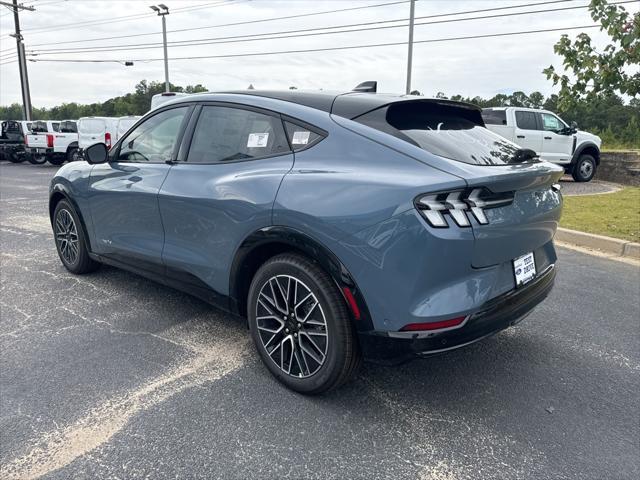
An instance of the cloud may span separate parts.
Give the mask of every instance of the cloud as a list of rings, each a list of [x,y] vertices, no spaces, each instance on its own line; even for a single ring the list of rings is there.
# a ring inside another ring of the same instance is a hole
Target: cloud
[[[349,89],[364,80],[378,80],[380,90],[387,92],[403,92],[405,85],[407,46],[403,45],[363,49],[199,60],[171,60],[180,57],[312,49],[378,43],[406,42],[408,30],[401,28],[250,42],[169,48],[170,80],[181,85],[202,83],[211,90],[244,89],[251,83],[258,88],[287,88],[292,85],[302,88],[337,90]],[[514,90],[552,92],[552,86],[540,71],[549,64],[562,64],[553,53],[553,45],[563,32],[418,44],[414,48],[413,88],[432,96],[439,91],[451,94],[491,96],[498,92]],[[149,10],[147,1],[61,1],[42,0],[34,2],[37,11],[20,13],[27,49],[136,44],[160,41],[160,20]],[[163,80],[163,62],[136,62],[132,68],[116,63],[28,63],[32,102],[36,106],[52,106],[67,102],[87,103],[100,101],[129,92],[140,79]],[[367,5],[360,1],[237,1],[221,7],[204,0],[180,1],[166,0],[172,12],[167,18],[168,31]],[[169,41],[273,32],[407,18],[409,6],[405,4],[245,25],[221,27],[169,34]],[[542,14],[415,26],[415,41],[440,38],[593,24],[586,9]],[[416,2],[416,16],[436,15],[452,12],[496,7],[493,1]],[[4,105],[21,100],[17,62],[0,66],[0,103]],[[162,58],[162,47],[134,51],[49,55],[49,58],[101,59]],[[7,35],[13,31],[13,17],[4,13],[0,20],[0,49],[3,56],[15,52],[15,41]],[[116,37],[149,32],[156,35],[67,44],[60,42],[105,37]],[[588,31],[598,49],[606,45],[606,37],[594,29]],[[91,23],[137,14],[142,16],[109,23]],[[527,10],[544,10],[565,5],[541,5]],[[500,7],[529,2],[511,0],[501,2]],[[50,32],[43,29],[67,24],[72,26]],[[638,9],[637,4],[630,4],[628,10]],[[370,0],[371,5],[385,2]],[[206,7],[190,11],[189,7]]]

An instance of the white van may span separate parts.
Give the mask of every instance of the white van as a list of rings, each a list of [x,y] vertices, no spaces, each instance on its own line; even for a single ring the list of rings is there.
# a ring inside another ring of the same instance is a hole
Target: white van
[[[116,141],[120,139],[142,116],[124,116],[119,118],[118,119],[117,123],[116,136]]]
[[[78,145],[80,149],[85,149],[97,143],[104,143],[109,150],[116,141],[117,137],[117,127],[118,119],[111,117],[83,117],[78,120]]]
[[[179,92],[164,92],[160,94],[153,95],[151,102],[151,111],[163,104],[173,99],[185,96],[190,95],[190,94]]]

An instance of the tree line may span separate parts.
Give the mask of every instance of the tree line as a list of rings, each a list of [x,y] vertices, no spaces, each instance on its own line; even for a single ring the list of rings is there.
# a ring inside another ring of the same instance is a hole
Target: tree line
[[[580,129],[592,132],[602,137],[604,148],[640,148],[640,99],[634,98],[626,104],[620,96],[611,94],[593,99],[576,101],[567,106],[559,102],[558,96],[553,94],[546,98],[539,92],[533,92],[528,95],[520,90],[509,95],[499,94],[487,99],[478,96],[470,98],[459,95],[448,96],[442,92],[437,92],[436,97],[472,103],[480,107],[515,106],[546,109],[556,113],[567,122],[575,121]],[[54,120],[75,119],[86,116],[107,116],[114,117],[130,115],[142,115],[149,110],[152,96],[164,92],[164,82],[142,80],[135,87],[134,91],[125,95],[112,98],[104,102],[88,104],[66,103],[50,108],[33,108],[33,118]],[[0,106],[0,119],[22,119],[22,106],[16,103],[9,106]],[[171,84],[171,92],[197,93],[208,91],[203,85],[199,84],[184,87]],[[418,90],[412,94],[421,94]]]

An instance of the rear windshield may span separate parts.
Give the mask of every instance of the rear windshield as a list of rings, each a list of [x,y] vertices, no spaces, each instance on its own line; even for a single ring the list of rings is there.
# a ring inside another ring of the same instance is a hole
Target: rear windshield
[[[392,135],[436,155],[469,164],[484,165],[501,165],[531,160],[529,156],[523,156],[520,148],[502,137],[486,129],[479,110],[458,105],[423,101],[404,101],[385,106],[356,118],[353,120]]]
[[[48,132],[46,123],[41,121],[36,121],[31,124],[31,131],[34,133],[44,133]]]
[[[79,122],[78,128],[79,132],[84,133],[100,133],[104,132],[105,128],[105,123],[103,120],[93,119],[84,119]]]
[[[485,124],[502,125],[507,125],[506,116],[506,111],[504,110],[482,109],[482,117]]]

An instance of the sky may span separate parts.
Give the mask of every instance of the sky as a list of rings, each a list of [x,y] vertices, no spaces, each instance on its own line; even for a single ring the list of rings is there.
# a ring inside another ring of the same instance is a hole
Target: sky
[[[378,80],[378,91],[403,93],[406,85],[409,2],[388,0],[158,0],[169,7],[170,13],[166,18],[169,42],[210,39],[225,43],[191,46],[169,45],[169,74],[171,82],[179,85],[202,84],[211,91],[246,88],[251,83],[255,88],[286,89],[293,85],[301,89],[350,90],[364,80]],[[557,91],[541,72],[551,64],[561,68],[561,59],[554,54],[553,46],[565,31],[573,38],[582,31],[588,32],[598,50],[607,45],[607,37],[597,29],[565,30],[569,27],[594,25],[586,8],[442,23],[432,22],[498,14],[548,10],[587,5],[589,0],[570,0],[551,3],[547,0],[417,0],[415,6],[414,41],[547,29],[562,29],[558,31],[532,34],[414,44],[412,86],[429,97],[437,94],[491,97],[498,93],[541,91],[545,96]],[[163,58],[161,20],[149,7],[154,0],[19,0],[37,9],[21,12],[20,19],[27,53],[38,62],[27,62],[33,106],[46,107],[72,102],[85,103],[100,102],[132,91],[141,79],[164,81],[163,61],[149,61]],[[8,35],[14,32],[13,14],[0,6],[0,105],[21,102],[18,65],[15,61],[16,41]],[[343,27],[338,31],[376,26],[398,26],[385,29],[229,43],[229,37],[323,28],[365,23],[385,22],[356,27]],[[400,45],[338,50],[264,55],[275,52],[377,44],[394,42]],[[524,4],[531,6],[461,15],[441,15]],[[179,57],[247,54],[260,53],[252,56],[180,60]],[[240,25],[220,25],[295,15],[306,16]],[[113,51],[111,47],[144,43],[144,49]],[[640,1],[624,5],[629,12],[636,12],[640,7]],[[102,47],[100,52],[72,51],[67,49]],[[306,14],[343,9],[353,10],[313,15]],[[119,63],[133,59],[133,67]],[[67,60],[92,60],[83,63]]]

